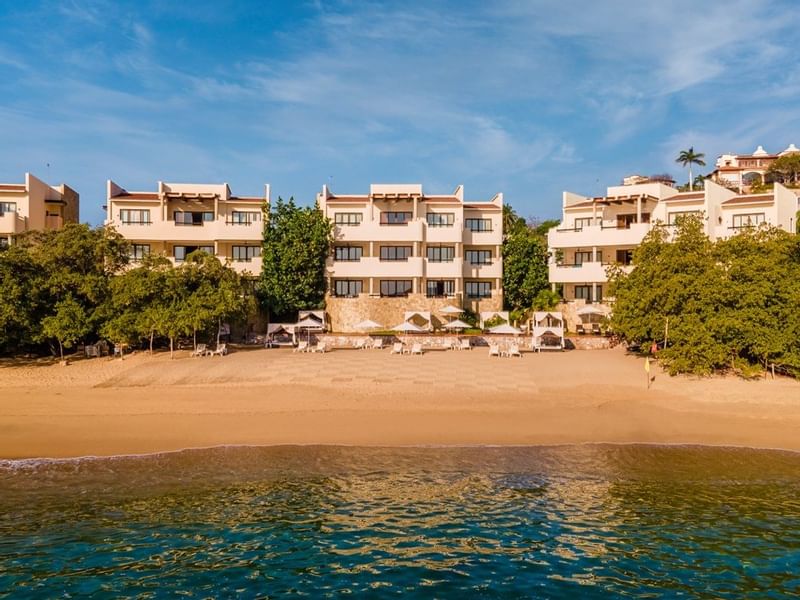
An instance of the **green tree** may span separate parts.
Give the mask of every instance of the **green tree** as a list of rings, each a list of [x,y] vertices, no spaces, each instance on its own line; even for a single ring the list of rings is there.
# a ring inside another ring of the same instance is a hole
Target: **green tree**
[[[46,338],[54,338],[58,342],[61,359],[64,360],[64,348],[70,348],[78,341],[88,334],[91,329],[88,316],[81,305],[75,299],[68,295],[56,304],[54,313],[43,320],[42,325],[42,336]]]
[[[776,181],[787,185],[794,186],[800,185],[800,153],[794,152],[778,157],[770,166],[767,171],[766,176],[767,181],[775,182]]]
[[[297,207],[292,197],[287,203],[280,198],[272,207],[269,219],[265,224],[262,258],[262,272],[258,287],[259,294],[265,307],[273,315],[288,316],[300,309],[323,307],[326,287],[325,264],[333,241],[332,224],[317,207]]]
[[[533,304],[534,299],[541,290],[548,289],[548,259],[549,255],[546,240],[533,229],[527,226],[523,218],[518,217],[510,206],[504,206],[504,237],[502,249],[503,259],[503,280],[505,305],[511,310],[529,310]]]
[[[692,191],[694,182],[692,172],[692,165],[705,166],[706,164],[704,160],[704,153],[699,153],[695,152],[693,147],[691,147],[687,150],[682,150],[676,159],[676,162],[688,168],[689,175],[688,179],[689,183],[689,190]]]

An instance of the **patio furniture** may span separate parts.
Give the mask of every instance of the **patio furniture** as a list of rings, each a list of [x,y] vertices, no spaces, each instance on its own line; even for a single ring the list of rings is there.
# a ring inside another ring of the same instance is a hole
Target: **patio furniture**
[[[379,338],[374,339],[372,345],[372,349],[382,349],[384,346],[384,339],[381,337],[377,337]]]
[[[602,335],[601,327],[599,323],[592,323],[592,328],[591,326],[592,334],[597,335]]]
[[[514,356],[518,357],[522,357],[519,347],[517,344],[511,344],[508,349],[507,354],[507,356],[511,357]]]
[[[495,344],[489,344],[489,356],[494,356],[501,357],[499,345]]]
[[[293,352],[307,352],[308,350],[308,342],[306,341],[299,341],[297,347],[293,349]]]
[[[362,338],[363,339],[358,339],[354,340],[352,344],[353,348],[358,349],[366,349],[367,345],[367,340]]]
[[[578,323],[577,325],[576,323],[576,333],[580,335],[584,335],[586,332],[583,324],[582,323]]]
[[[314,348],[311,351],[315,353],[319,352],[320,353],[325,353],[329,351],[329,350],[326,343],[324,342],[318,342]]]
[[[422,355],[423,351],[422,344],[418,343],[414,343],[410,351],[410,354],[417,354]]]
[[[209,356],[225,356],[228,352],[226,343],[220,343],[214,351],[208,351]]]
[[[470,338],[465,338],[460,340],[460,344],[459,349],[462,350],[471,350]]]
[[[196,348],[190,354],[191,357],[195,357],[202,356],[206,354],[207,346],[206,344],[198,344]]]
[[[390,354],[402,354],[403,352],[403,344],[399,342],[395,342],[397,343],[393,343]]]

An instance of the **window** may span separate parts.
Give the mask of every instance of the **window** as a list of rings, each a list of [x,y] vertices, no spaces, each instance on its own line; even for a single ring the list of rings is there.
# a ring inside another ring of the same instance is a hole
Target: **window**
[[[575,285],[575,298],[584,300],[588,303],[592,303],[592,286],[588,285]]]
[[[0,202],[0,215],[7,213],[16,213],[16,202]]]
[[[475,218],[466,218],[465,221],[465,229],[475,232],[488,232],[492,231],[492,223],[491,219]]]
[[[585,263],[590,263],[593,259],[591,251],[575,251],[575,257],[574,263],[577,267]]]
[[[668,213],[668,225],[676,225],[678,220],[682,218],[689,217],[701,216],[701,211],[695,211],[677,211]]]
[[[355,297],[362,293],[363,283],[361,280],[334,280],[334,294],[338,297]]]
[[[202,251],[212,255],[215,254],[213,246],[174,246],[173,253],[174,259],[179,262],[184,261],[188,255],[196,251]]]
[[[130,259],[134,262],[138,262],[144,259],[150,252],[150,244],[132,244],[130,248]]]
[[[334,249],[334,261],[350,261],[355,262],[360,260],[362,256],[362,247],[358,246],[336,246]]]
[[[435,227],[452,227],[454,224],[455,213],[427,213],[426,218],[428,226]]]
[[[492,263],[492,256],[490,250],[465,250],[465,261],[472,265],[488,265]]]
[[[407,296],[412,290],[412,280],[380,280],[380,295],[390,297]]]
[[[454,259],[454,252],[455,248],[451,246],[429,246],[427,249],[427,259],[431,262],[452,262]]]
[[[151,224],[150,217],[150,209],[122,209],[120,212],[120,223],[127,225],[147,225]]]
[[[250,262],[255,257],[260,257],[261,253],[261,246],[232,246],[232,260],[236,262]]]
[[[214,220],[214,213],[209,211],[200,212],[174,211],[173,216],[176,225],[195,226],[202,226],[206,222]]]
[[[617,215],[617,220],[616,229],[630,229],[631,225],[637,222],[637,216],[634,212],[633,214],[623,214]],[[641,213],[641,223],[650,223],[650,213]]]
[[[616,262],[623,265],[631,265],[633,262],[633,250],[631,249],[616,250]]]
[[[465,289],[467,297],[472,299],[489,298],[491,297],[491,282],[471,281],[467,281],[465,284]]]
[[[336,225],[351,226],[359,225],[362,221],[363,217],[362,213],[334,213],[334,222]]]
[[[585,218],[576,218],[574,221],[574,230],[581,230],[585,227],[588,227],[592,225],[592,217],[587,217]]]
[[[765,213],[755,213],[753,214],[747,214],[733,215],[732,220],[733,228],[744,228],[757,226],[765,222]]]
[[[407,261],[412,254],[412,246],[380,246],[380,261]]]
[[[260,213],[253,211],[232,211],[226,224],[241,225],[249,225],[252,223],[260,221]]]
[[[380,225],[404,225],[411,221],[413,214],[412,212],[380,212]]]
[[[427,297],[438,297],[451,296],[455,294],[455,280],[428,280],[426,283],[426,293]]]

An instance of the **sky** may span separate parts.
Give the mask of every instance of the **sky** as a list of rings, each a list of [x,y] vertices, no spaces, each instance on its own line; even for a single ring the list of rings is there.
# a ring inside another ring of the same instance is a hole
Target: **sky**
[[[499,191],[521,216],[543,219],[560,216],[562,190],[597,196],[627,175],[669,172],[682,182],[687,174],[675,161],[678,152],[691,146],[705,154],[709,169],[719,153],[751,153],[759,143],[772,152],[800,142],[800,61],[796,60],[800,14],[793,0],[698,2],[691,0],[577,2],[528,0],[387,2],[226,0],[159,1],[63,0],[0,0],[0,182],[22,182],[26,170],[53,184],[64,182],[81,192],[81,221],[102,224],[107,178],[132,191],[156,190],[157,181],[229,183],[235,195],[258,195],[269,182],[274,194],[310,205],[324,183],[337,193],[367,193],[369,183],[421,183],[429,193],[448,193],[463,183],[468,201],[488,200]]]

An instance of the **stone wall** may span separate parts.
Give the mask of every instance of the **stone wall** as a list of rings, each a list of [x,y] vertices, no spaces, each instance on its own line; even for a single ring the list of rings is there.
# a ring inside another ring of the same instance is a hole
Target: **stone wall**
[[[579,299],[573,301],[565,302],[558,304],[555,310],[560,311],[563,315],[567,326],[567,330],[571,332],[576,332],[576,325],[583,322],[581,318],[576,312],[581,308],[587,305],[584,299]],[[610,307],[604,304],[596,303],[592,305],[604,311],[606,315],[610,314]]]

